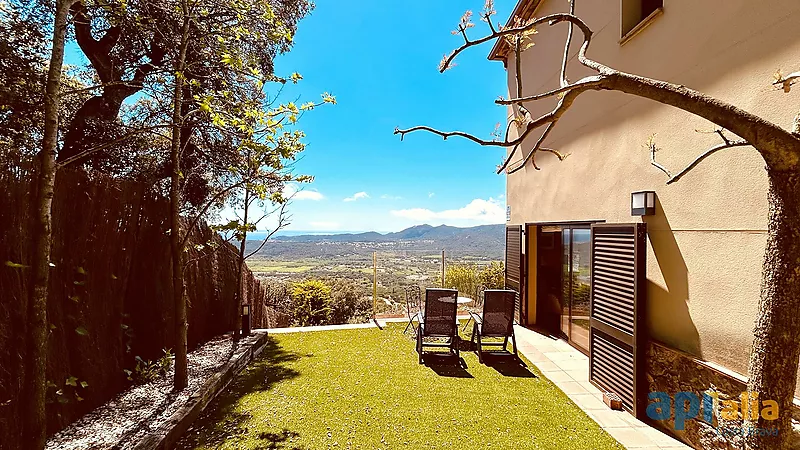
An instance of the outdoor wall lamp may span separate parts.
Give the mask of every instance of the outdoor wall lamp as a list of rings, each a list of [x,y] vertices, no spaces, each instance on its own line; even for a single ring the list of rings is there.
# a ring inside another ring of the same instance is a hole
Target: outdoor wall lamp
[[[640,191],[631,193],[631,216],[649,216],[655,214],[655,197],[656,195],[654,191]]]
[[[251,325],[250,304],[242,304],[242,336],[249,336],[251,331]]]

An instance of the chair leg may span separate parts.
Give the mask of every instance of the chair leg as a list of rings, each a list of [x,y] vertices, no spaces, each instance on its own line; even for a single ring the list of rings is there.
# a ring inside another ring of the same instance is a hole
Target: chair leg
[[[413,319],[417,317],[416,313],[415,315],[409,317],[409,321],[407,325],[404,330],[403,334],[405,334],[407,331],[409,327],[411,327],[413,331],[414,328],[413,323]]]
[[[417,341],[418,363],[421,364],[423,363],[422,352],[422,335],[421,330],[417,330],[417,335],[416,337]]]
[[[504,352],[507,351],[508,336],[506,336],[504,337],[503,346],[503,350]]]
[[[516,341],[515,339],[515,335],[513,331],[513,329],[511,335],[511,336],[514,354],[515,358],[519,360],[519,358]]]
[[[471,314],[468,318],[467,322],[464,325],[462,329],[462,332],[466,330],[467,326],[469,325],[471,321],[473,321]]]
[[[452,338],[453,344],[453,348],[454,346],[456,356],[460,359],[460,349],[459,351],[460,343],[460,337],[457,335]]]
[[[474,345],[474,342],[477,330],[477,323],[474,323],[471,335],[470,342],[471,346],[470,344],[471,349]]]
[[[477,351],[480,364],[481,363],[483,363],[482,350],[481,337],[480,333],[477,333]]]

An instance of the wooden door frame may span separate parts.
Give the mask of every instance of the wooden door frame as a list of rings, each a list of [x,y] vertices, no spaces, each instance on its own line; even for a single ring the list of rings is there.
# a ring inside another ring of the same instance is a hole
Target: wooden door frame
[[[525,222],[523,226],[526,253],[530,249],[529,242],[529,235],[528,230],[535,227],[536,249],[537,253],[535,257],[538,265],[538,257],[540,228],[544,226],[570,226],[585,225],[590,228],[594,224],[606,223],[605,219],[589,219],[585,220],[542,221],[538,222]],[[527,302],[527,296],[534,295],[534,309],[538,304],[538,291],[527,289],[532,285],[538,286],[538,279],[532,284],[530,277],[537,277],[537,267],[530,267],[528,263],[531,256],[525,256],[525,273],[524,284],[527,290],[526,296],[527,310],[528,316],[530,313],[530,302]],[[588,355],[588,350],[584,350],[572,343],[568,336],[566,336],[566,342],[583,353]],[[537,326],[538,322],[533,324],[526,324]]]

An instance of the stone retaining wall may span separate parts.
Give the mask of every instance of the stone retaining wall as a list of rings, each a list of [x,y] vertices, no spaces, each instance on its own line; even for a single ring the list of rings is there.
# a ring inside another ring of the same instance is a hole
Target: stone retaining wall
[[[726,370],[682,352],[670,348],[660,343],[651,341],[647,353],[647,379],[649,392],[665,392],[673,399],[672,412],[668,420],[660,421],[650,420],[651,425],[672,435],[697,449],[731,450],[743,448],[741,436],[736,436],[732,433],[723,434],[717,431],[721,429],[734,430],[741,430],[742,420],[732,421],[721,417],[722,406],[720,401],[713,409],[712,420],[708,423],[704,421],[702,408],[697,418],[686,420],[684,430],[675,430],[675,412],[674,395],[679,392],[695,392],[702,403],[703,393],[718,395],[720,400],[732,400],[739,403],[739,395],[747,390],[747,379],[741,375]],[[795,445],[791,448],[800,448],[800,439],[795,431]],[[800,412],[796,406],[792,414],[796,417],[800,417]]]

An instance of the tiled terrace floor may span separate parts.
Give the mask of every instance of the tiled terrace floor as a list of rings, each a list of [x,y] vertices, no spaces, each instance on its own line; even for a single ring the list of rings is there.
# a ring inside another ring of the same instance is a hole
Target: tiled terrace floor
[[[688,446],[638,420],[627,412],[610,410],[602,401],[602,392],[588,381],[589,362],[588,357],[562,340],[557,340],[517,325],[515,331],[519,350],[529,360],[548,378],[605,430],[626,448],[639,450],[646,449],[691,449]]]

